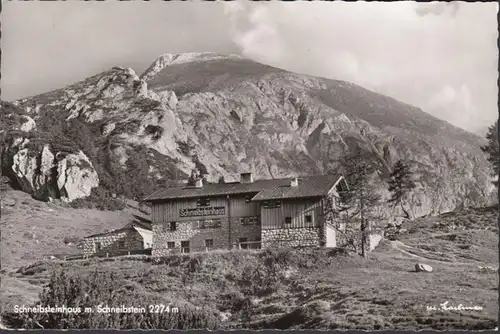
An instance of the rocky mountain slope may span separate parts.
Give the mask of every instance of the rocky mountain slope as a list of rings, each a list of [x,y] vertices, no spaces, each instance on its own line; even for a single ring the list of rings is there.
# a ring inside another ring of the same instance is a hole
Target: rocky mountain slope
[[[457,207],[482,206],[491,203],[495,197],[490,177],[490,167],[479,147],[484,144],[482,139],[425,113],[419,109],[347,82],[296,74],[254,62],[237,56],[203,53],[161,56],[139,77],[132,69],[117,67],[62,89],[18,101],[13,103],[30,119],[8,128],[10,144],[3,160],[3,170],[18,182],[24,190],[43,198],[49,193],[69,200],[88,195],[99,179],[101,187],[111,188],[128,175],[127,169],[140,167],[141,173],[135,172],[135,177],[148,175],[148,187],[132,191],[137,197],[162,185],[156,181],[183,178],[194,168],[206,169],[213,180],[223,175],[228,180],[236,178],[238,173],[251,170],[260,178],[322,173],[338,169],[338,158],[357,146],[372,153],[373,161],[379,166],[376,178],[381,194],[387,197],[384,181],[393,164],[399,159],[407,160],[414,168],[417,186],[410,197],[413,217],[450,211]],[[62,148],[55,145],[66,141],[71,145],[70,154],[57,157]],[[43,184],[57,184],[58,192],[39,191]],[[58,140],[46,134],[59,131],[64,140]],[[398,214],[384,207],[388,215]],[[30,140],[42,144],[29,146]],[[21,158],[31,154],[34,159]]]

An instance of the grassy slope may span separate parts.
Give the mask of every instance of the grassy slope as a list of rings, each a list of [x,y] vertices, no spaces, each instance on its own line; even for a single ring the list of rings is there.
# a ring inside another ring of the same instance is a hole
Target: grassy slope
[[[9,191],[1,194],[3,203],[1,223],[2,234],[1,239],[1,265],[2,273],[10,273],[21,267],[44,259],[53,254],[80,253],[75,245],[65,245],[64,237],[80,238],[88,235],[122,227],[133,219],[133,214],[142,215],[136,209],[128,208],[123,211],[107,212],[95,210],[84,210],[68,208],[52,203],[46,203],[34,200],[28,195],[19,191]],[[2,275],[2,300],[7,299],[18,302],[31,302],[36,299],[38,293],[41,289],[39,285]],[[17,202],[17,206],[13,205]]]
[[[481,271],[478,266],[490,265],[498,269],[496,216],[497,210],[451,214],[436,218],[422,219],[403,227],[408,230],[397,235],[397,240],[385,241],[365,260],[356,256],[335,255],[323,249],[299,255],[286,250],[281,253],[251,252],[220,252],[168,258],[165,263],[154,264],[140,257],[92,261],[56,262],[44,261],[30,269],[2,274],[3,305],[6,312],[15,303],[34,301],[37,292],[55,268],[61,268],[77,275],[86,275],[97,269],[118,272],[117,285],[140,295],[155,295],[166,303],[204,305],[219,309],[228,318],[224,323],[226,327],[279,328],[363,328],[368,329],[393,328],[432,328],[436,329],[495,328],[498,314],[498,273],[491,271]],[[37,222],[37,229],[45,231],[47,239],[54,240],[50,247],[63,246],[62,237],[70,233],[81,234],[98,231],[98,221],[112,221],[112,213],[96,213],[86,210],[61,210],[52,223],[44,223],[34,217],[48,214],[43,211],[21,206],[24,214],[10,215],[10,224],[17,224],[27,231]],[[484,311],[427,311],[425,306],[437,306],[446,301],[451,305],[482,306]],[[11,257],[11,268],[28,261],[20,261],[20,248],[11,242],[9,247],[16,250]],[[24,241],[22,253],[35,254],[41,250],[36,243]],[[413,271],[417,262],[429,264],[435,269],[432,273],[417,273]],[[22,241],[22,232],[8,232]],[[56,223],[65,228],[51,229]],[[446,223],[446,227],[439,227],[436,222]],[[23,215],[28,217],[28,223],[22,222]],[[119,218],[114,217],[117,228]]]

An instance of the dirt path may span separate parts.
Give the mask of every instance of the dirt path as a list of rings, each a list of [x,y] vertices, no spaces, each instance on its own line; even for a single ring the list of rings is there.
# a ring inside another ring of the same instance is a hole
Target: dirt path
[[[417,255],[407,251],[406,249],[415,249],[415,247],[413,247],[406,245],[400,241],[395,240],[397,241],[391,241],[391,246],[392,248],[397,250],[404,254],[414,258],[422,260],[427,262],[431,262],[445,264],[462,265],[471,266],[486,265],[482,262],[474,261],[472,261],[469,263],[453,261],[443,261],[432,259]],[[426,251],[418,249],[420,250],[418,251],[425,252],[427,252]]]

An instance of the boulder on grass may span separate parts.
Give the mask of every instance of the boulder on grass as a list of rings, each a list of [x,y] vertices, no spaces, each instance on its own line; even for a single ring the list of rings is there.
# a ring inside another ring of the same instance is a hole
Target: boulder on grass
[[[433,268],[431,266],[424,264],[419,263],[415,265],[415,271],[418,272],[432,272]]]

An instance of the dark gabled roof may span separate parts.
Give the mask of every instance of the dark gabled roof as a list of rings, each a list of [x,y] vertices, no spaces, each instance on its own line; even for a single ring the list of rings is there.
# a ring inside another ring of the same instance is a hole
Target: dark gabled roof
[[[217,196],[244,194],[251,194],[255,196],[251,200],[258,200],[292,198],[298,198],[322,196],[326,195],[328,192],[342,176],[340,175],[319,175],[299,178],[299,185],[296,187],[290,187],[290,183],[293,178],[287,178],[263,180],[257,180],[252,183],[205,184],[200,188],[189,187],[179,188],[169,188],[160,190],[145,198],[144,201],[150,201],[180,199]]]
[[[109,235],[127,230],[132,230],[133,228],[133,226],[127,226],[117,229],[99,233],[95,234],[89,235],[83,238],[84,239]]]
[[[127,230],[131,230],[135,227],[137,227],[148,230],[152,230],[152,224],[150,220],[144,218],[137,215],[134,215],[134,220],[123,227],[121,228],[105,232],[94,234],[84,237],[84,239],[89,238],[107,235]]]
[[[341,175],[323,175],[319,176],[312,176],[299,179],[299,185],[291,188],[290,183],[291,179],[285,179],[288,181],[278,186],[264,189],[252,198],[253,201],[277,199],[282,199],[301,198],[323,196],[327,195],[332,188],[342,177]]]
[[[126,225],[124,226],[127,227],[132,227],[136,226],[147,230],[152,230],[152,222],[148,219],[141,217],[137,215],[134,215],[134,220]]]

